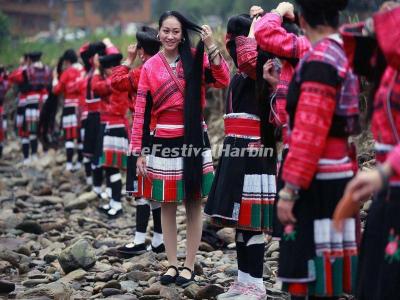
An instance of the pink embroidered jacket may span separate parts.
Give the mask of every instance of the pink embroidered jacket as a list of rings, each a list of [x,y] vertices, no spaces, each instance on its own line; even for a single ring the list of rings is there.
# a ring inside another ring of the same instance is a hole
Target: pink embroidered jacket
[[[311,47],[310,43],[306,37],[302,36],[299,37],[294,34],[287,32],[282,26],[282,19],[277,13],[267,13],[263,18],[256,23],[255,28],[255,37],[257,42],[261,49],[283,59],[282,64],[282,68],[276,94],[276,106],[275,106],[277,117],[274,121],[276,124],[284,129],[283,134],[284,143],[288,143],[287,130],[287,122],[288,120],[286,110],[286,98],[288,91],[288,87],[295,70],[291,63],[285,59],[293,58],[298,59],[302,58],[304,55]]]
[[[183,135],[184,96],[174,79],[170,75],[173,71],[167,62],[164,55],[160,52],[148,60],[144,65],[141,73],[135,106],[135,113],[129,152],[139,154],[142,149],[142,142],[144,118],[147,98],[147,94],[150,93],[152,97],[152,116],[157,119],[157,124],[171,125],[182,129],[165,131],[161,130],[155,132],[155,136],[160,137],[175,137]],[[214,65],[209,63],[207,55],[204,55],[204,68],[210,68],[215,81],[212,85],[217,88],[223,88],[229,86],[229,70],[226,62],[223,58],[220,65]],[[176,68],[176,77],[179,84],[184,91],[185,83],[182,61],[178,61]],[[203,108],[205,104],[205,90],[206,84],[203,83],[201,100]]]
[[[381,14],[376,14],[374,17],[374,23],[375,31],[378,43],[389,65],[382,79],[380,89],[377,94],[381,93],[392,94],[391,101],[393,105],[392,110],[392,114],[397,128],[393,128],[400,134],[400,84],[400,49],[399,45],[400,35],[400,30],[399,26],[400,22],[400,7],[391,11]],[[400,177],[400,140],[396,140],[397,145],[388,156],[387,160],[391,165],[398,177]],[[383,84],[385,80],[393,83],[391,87]]]

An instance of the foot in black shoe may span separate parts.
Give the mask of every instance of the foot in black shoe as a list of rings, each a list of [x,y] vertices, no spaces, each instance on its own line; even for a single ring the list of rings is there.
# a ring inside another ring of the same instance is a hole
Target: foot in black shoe
[[[152,251],[157,254],[165,252],[165,248],[164,244],[160,244],[159,246],[155,247],[152,245],[151,246]]]
[[[190,272],[191,276],[190,278],[187,278],[180,275],[176,278],[176,285],[183,287],[183,288],[188,286],[192,283],[194,282],[195,276],[194,271],[186,267],[183,267],[182,270],[186,270]]]
[[[123,246],[117,248],[117,250],[116,250],[118,255],[125,258],[129,258],[140,255],[147,252],[146,245],[145,243],[138,244],[130,243]]]
[[[176,280],[179,274],[177,267],[173,266],[169,266],[166,273],[163,274],[160,278],[160,283],[163,285],[168,285],[172,283],[176,282]],[[173,269],[175,271],[175,275],[171,275],[167,274],[167,273],[169,269]]]
[[[100,212],[105,213],[107,213],[109,209],[110,211],[111,207],[109,204],[105,204],[103,205],[97,207],[97,208]]]
[[[119,217],[119,216],[123,214],[123,210],[122,208],[118,209],[110,208],[106,213],[106,214],[110,219],[114,219]]]

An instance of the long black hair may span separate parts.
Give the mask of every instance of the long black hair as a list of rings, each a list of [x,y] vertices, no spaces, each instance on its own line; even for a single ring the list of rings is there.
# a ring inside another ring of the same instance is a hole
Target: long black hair
[[[157,30],[153,28],[147,26],[143,26],[140,31],[139,30],[136,34],[137,45],[138,49],[142,48],[146,54],[153,56],[154,55],[158,53],[161,45],[160,41],[157,38]]]
[[[189,20],[177,11],[167,11],[160,16],[159,23],[159,28],[161,28],[165,20],[170,17],[174,17],[181,23],[182,36],[182,40],[178,48],[183,67],[186,85],[184,99],[184,142],[187,146],[195,149],[204,148],[204,144],[203,139],[204,135],[202,123],[201,88],[202,90],[204,52],[204,43],[200,40],[198,44],[194,56],[192,53],[189,31],[201,33],[202,28]],[[185,198],[188,200],[192,199],[199,194],[202,180],[202,152],[198,155],[187,155],[184,159],[184,184]]]
[[[301,13],[307,22],[311,27],[316,27],[319,25],[325,25],[337,28],[339,24],[339,12],[343,10],[347,7],[348,0],[295,0],[299,5],[301,9]]]
[[[256,110],[260,119],[260,133],[262,144],[266,147],[274,149],[273,153],[275,155],[276,145],[275,130],[273,125],[269,120],[270,110],[270,87],[267,81],[264,80],[263,75],[263,65],[270,59],[275,58],[272,54],[258,49],[256,68],[255,93],[257,106],[258,106]],[[249,15],[245,14],[234,16],[229,19],[227,27],[227,38],[226,47],[237,68],[238,66],[237,60],[236,43],[235,38],[239,36],[248,36],[249,31],[252,23],[252,20]]]
[[[57,71],[58,77],[60,77],[63,70],[63,65],[66,60],[72,64],[78,62],[78,57],[76,53],[73,49],[69,49],[64,52],[64,53],[59,59],[57,65]]]

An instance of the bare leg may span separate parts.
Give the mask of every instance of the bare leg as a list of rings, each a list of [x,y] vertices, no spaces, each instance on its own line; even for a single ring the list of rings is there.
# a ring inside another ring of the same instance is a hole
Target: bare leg
[[[164,236],[164,242],[169,265],[178,266],[177,255],[177,233],[176,216],[177,204],[173,203],[162,203],[161,208],[161,216],[162,228]],[[176,274],[176,270],[170,268],[166,274],[173,276]]]
[[[185,202],[187,221],[186,247],[186,257],[184,266],[194,271],[194,265],[196,257],[197,251],[198,251],[201,239],[203,222],[202,217],[202,207],[200,198],[195,200]],[[180,275],[186,278],[190,278],[191,274],[187,270],[183,270]]]

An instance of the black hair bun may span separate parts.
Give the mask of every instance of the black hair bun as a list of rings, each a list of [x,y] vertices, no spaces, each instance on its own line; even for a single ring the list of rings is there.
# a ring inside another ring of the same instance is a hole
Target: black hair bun
[[[296,0],[297,3],[304,9],[308,11],[315,12],[325,11],[328,12],[342,11],[346,8],[348,4],[348,0]]]
[[[227,28],[227,33],[236,36],[241,36],[239,35],[247,36],[249,32],[252,22],[252,20],[249,15],[245,14],[235,16],[231,17],[228,21]]]

